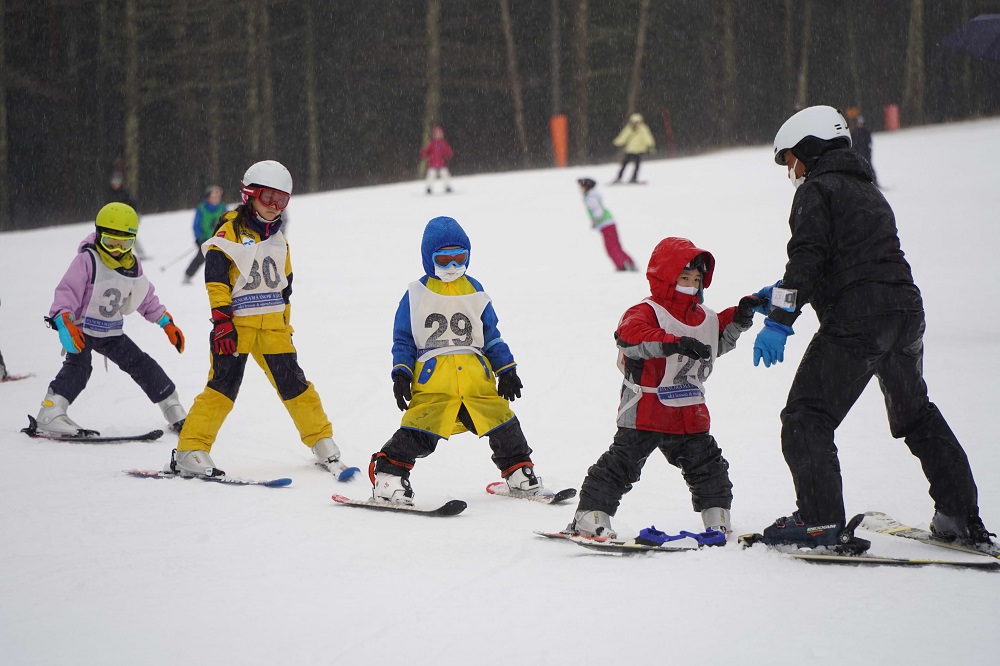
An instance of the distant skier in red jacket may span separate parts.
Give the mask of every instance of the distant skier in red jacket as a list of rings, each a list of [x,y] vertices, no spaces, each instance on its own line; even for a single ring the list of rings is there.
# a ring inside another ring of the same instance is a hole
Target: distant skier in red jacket
[[[735,306],[718,313],[702,306],[704,289],[712,283],[715,258],[686,239],[673,237],[662,240],[654,249],[646,273],[651,295],[625,312],[614,335],[620,354],[619,367],[624,375],[617,421],[618,429],[611,446],[589,470],[581,488],[579,505],[567,531],[583,536],[616,538],[610,522],[624,496],[638,479],[648,456],[658,448],[672,466],[679,467],[691,493],[694,510],[701,513],[705,528],[731,533],[730,510],[733,495],[728,463],[710,431],[710,419],[703,385],[712,371],[716,357],[733,349],[741,333],[751,328],[755,307],[762,304],[758,296],[746,296]]]
[[[447,166],[448,161],[453,157],[452,149],[444,137],[443,127],[435,126],[432,132],[432,139],[423,149],[420,154],[420,159],[427,159],[426,186],[426,194],[433,194],[432,186],[435,179],[442,179],[444,183],[446,192],[452,192],[451,183],[451,176]]]

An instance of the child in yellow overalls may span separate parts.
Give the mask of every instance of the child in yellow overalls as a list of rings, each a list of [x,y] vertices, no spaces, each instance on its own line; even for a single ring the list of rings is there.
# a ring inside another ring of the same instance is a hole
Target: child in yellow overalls
[[[223,476],[209,454],[221,426],[234,405],[249,354],[253,356],[279,394],[300,435],[302,442],[311,448],[320,465],[339,475],[346,468],[339,462],[340,452],[332,438],[332,426],[324,411],[318,394],[299,366],[292,338],[289,297],[291,293],[292,269],[287,241],[281,233],[282,212],[287,206],[292,190],[292,179],[285,166],[270,160],[256,163],[247,170],[242,182],[242,205],[224,215],[218,233],[203,244],[206,256],[205,276],[214,326],[211,338],[212,364],[206,389],[195,399],[168,468],[181,476]]]

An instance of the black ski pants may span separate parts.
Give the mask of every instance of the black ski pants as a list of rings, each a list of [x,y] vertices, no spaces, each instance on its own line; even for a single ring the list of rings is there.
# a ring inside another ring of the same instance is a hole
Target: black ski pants
[[[648,457],[654,450],[659,449],[671,465],[680,469],[691,494],[693,508],[696,512],[715,507],[730,509],[732,501],[732,485],[728,473],[729,465],[715,439],[709,433],[691,434],[670,434],[619,427],[610,448],[589,469],[581,488],[578,510],[603,511],[613,516],[617,510],[622,496],[631,490],[633,484],[639,480],[642,469]]]
[[[407,428],[399,428],[381,450],[382,455],[378,455],[375,467],[376,472],[385,472],[406,477],[418,458],[423,458],[434,452],[440,439],[437,435]],[[514,418],[486,434],[493,453],[492,458],[493,462],[502,473],[522,463],[531,463],[531,451],[517,418]],[[459,411],[459,419],[470,432],[478,435],[468,411],[463,405]]]
[[[631,182],[637,182],[642,154],[636,153],[626,153],[623,159],[619,173],[616,180],[621,181],[624,175],[627,166],[630,162],[634,162],[634,170],[631,178]]]
[[[66,398],[72,404],[87,385],[92,372],[92,352],[96,351],[114,363],[131,377],[153,403],[157,403],[165,399],[175,391],[176,387],[156,361],[143,351],[125,334],[106,337],[96,337],[84,334],[86,343],[84,349],[77,353],[68,353],[59,372],[48,387],[55,393]]]
[[[903,439],[912,454],[920,460],[937,512],[956,517],[978,512],[977,490],[966,454],[937,407],[930,402],[922,373],[924,318],[922,313],[883,315],[850,321],[834,320],[824,322],[808,346],[795,375],[781,419],[782,450],[794,481],[799,513],[807,524],[821,524],[846,521],[840,466],[833,434],[874,375],[884,396],[892,437]]]
[[[201,244],[196,242],[198,249],[185,271],[186,278],[192,278],[205,262],[205,256],[201,248]]]

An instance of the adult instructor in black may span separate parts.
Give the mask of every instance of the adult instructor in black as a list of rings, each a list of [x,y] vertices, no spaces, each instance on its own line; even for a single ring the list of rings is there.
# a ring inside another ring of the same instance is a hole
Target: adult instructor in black
[[[991,536],[980,519],[977,489],[966,454],[937,407],[930,401],[922,374],[924,319],[922,299],[900,245],[892,209],[873,182],[872,168],[852,151],[848,124],[836,108],[814,105],[791,116],[778,131],[774,144],[774,162],[785,167],[796,190],[789,222],[792,234],[787,246],[788,260],[781,283],[761,290],[770,300],[768,316],[755,342],[754,359],[767,367],[782,360],[785,342],[806,302],[814,309],[821,324],[802,357],[782,413],[782,451],[795,483],[798,511],[791,517],[780,518],[763,532],[765,542],[806,546],[847,544],[864,541],[845,533],[846,520],[841,473],[833,434],[873,376],[877,378],[885,400],[892,437],[901,438],[921,463],[936,510],[930,526],[937,535],[971,544],[989,544]]]

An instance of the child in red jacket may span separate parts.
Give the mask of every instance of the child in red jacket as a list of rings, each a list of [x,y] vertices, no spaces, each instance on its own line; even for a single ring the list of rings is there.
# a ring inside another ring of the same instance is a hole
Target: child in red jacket
[[[646,272],[652,295],[625,312],[614,335],[620,352],[619,365],[624,377],[617,422],[619,427],[611,446],[589,470],[581,489],[579,506],[567,531],[584,536],[617,537],[609,522],[624,495],[638,479],[647,457],[658,448],[670,464],[680,468],[691,493],[694,510],[701,513],[705,528],[731,533],[732,486],[728,473],[729,466],[715,438],[709,433],[710,419],[703,385],[711,372],[716,357],[733,349],[741,333],[751,328],[754,310],[761,302],[757,296],[745,296],[738,305],[717,313],[702,306],[703,290],[711,284],[715,260],[710,253],[694,246],[688,239],[670,237],[661,241],[654,249]]]
[[[447,166],[448,161],[453,157],[452,149],[444,137],[443,127],[435,126],[432,133],[432,139],[423,149],[420,154],[420,159],[427,159],[426,184],[426,194],[432,194],[432,186],[435,178],[443,180],[447,194],[452,192],[450,173]]]

